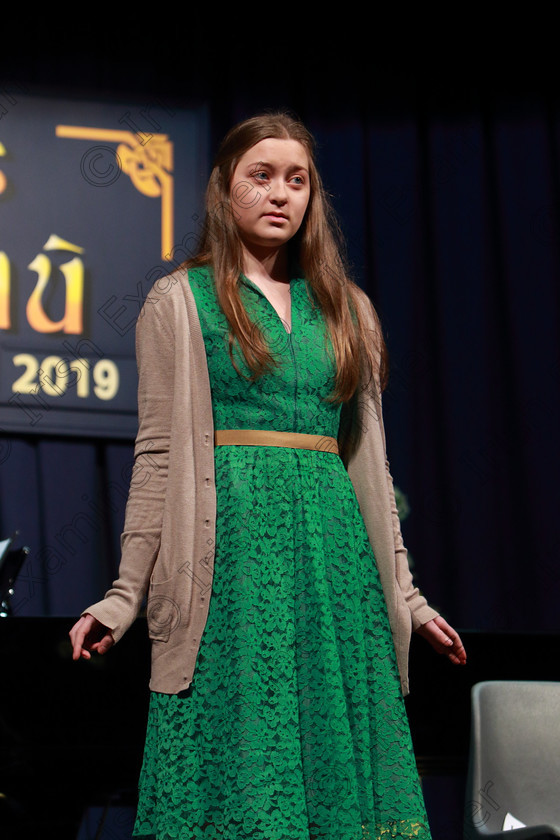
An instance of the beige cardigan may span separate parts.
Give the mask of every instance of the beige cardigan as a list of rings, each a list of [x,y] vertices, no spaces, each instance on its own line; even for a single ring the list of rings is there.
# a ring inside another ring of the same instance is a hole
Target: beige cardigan
[[[147,623],[152,646],[151,691],[176,694],[190,686],[207,616],[212,587],[216,508],[214,461],[214,431],[209,377],[204,343],[194,298],[184,270],[159,280],[148,295],[136,327],[136,347],[139,376],[138,395],[139,428],[135,445],[135,458],[121,543],[122,555],[118,578],[102,600],[84,610],[109,628],[117,642],[136,618],[147,591]],[[408,694],[408,655],[411,631],[438,615],[413,584],[402,539],[386,451],[380,400],[363,388],[360,396],[343,406],[343,418],[359,431],[359,441],[343,460],[354,487],[379,570],[394,641],[403,694]],[[360,303],[375,330],[371,303],[363,292]]]

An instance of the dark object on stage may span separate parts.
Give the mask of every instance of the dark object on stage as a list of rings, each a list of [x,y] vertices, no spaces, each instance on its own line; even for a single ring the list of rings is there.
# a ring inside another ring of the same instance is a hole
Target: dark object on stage
[[[10,599],[13,594],[13,587],[19,573],[29,553],[29,548],[25,547],[17,549],[11,549],[10,547],[15,536],[0,542],[0,618],[6,618],[11,614],[10,603]]]
[[[471,745],[465,814],[464,840],[501,840],[511,836],[524,840],[549,840],[560,837],[560,800],[558,787],[560,776],[560,682],[502,681],[488,681],[476,684],[472,691]],[[516,829],[513,835],[503,830],[504,820],[510,814],[526,827]]]

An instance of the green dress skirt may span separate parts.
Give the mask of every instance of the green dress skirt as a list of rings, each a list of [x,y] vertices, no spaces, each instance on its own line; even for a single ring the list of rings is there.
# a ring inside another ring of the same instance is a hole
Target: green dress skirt
[[[382,838],[430,838],[400,685],[386,607],[376,565],[352,483],[339,456],[330,452],[266,446],[218,446],[215,450],[217,505],[215,569],[209,611],[190,688],[180,696],[152,692],[134,835],[169,840],[249,840],[358,840]],[[236,346],[237,373],[228,356],[227,323],[218,305],[209,269],[188,272],[207,350],[215,429],[268,429],[337,436],[341,406],[325,401],[333,388],[334,365],[325,325],[305,280],[291,280],[291,333],[258,287],[243,276],[240,283],[242,298],[252,319],[263,332],[279,366],[251,384],[244,359]]]

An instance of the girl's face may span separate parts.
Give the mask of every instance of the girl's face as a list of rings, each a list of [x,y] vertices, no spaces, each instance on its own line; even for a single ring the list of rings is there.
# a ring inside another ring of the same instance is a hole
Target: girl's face
[[[310,197],[309,161],[305,148],[297,140],[268,138],[257,143],[240,158],[232,176],[230,189],[231,205],[241,238],[247,248],[255,247],[274,250],[287,243],[298,231],[303,221]]]

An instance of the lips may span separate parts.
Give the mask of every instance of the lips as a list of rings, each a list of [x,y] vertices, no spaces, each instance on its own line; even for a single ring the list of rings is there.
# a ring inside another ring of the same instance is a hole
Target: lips
[[[262,215],[266,218],[268,218],[280,220],[287,220],[288,217],[284,214],[283,213],[269,212]]]

